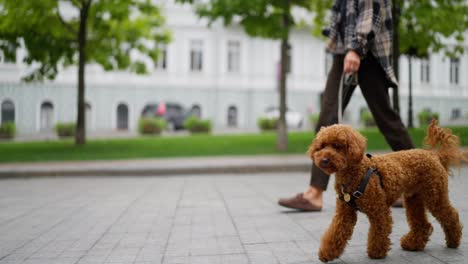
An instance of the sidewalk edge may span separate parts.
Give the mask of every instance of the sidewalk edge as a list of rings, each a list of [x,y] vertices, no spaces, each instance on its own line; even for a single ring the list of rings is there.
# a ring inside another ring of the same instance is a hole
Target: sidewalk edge
[[[192,168],[188,167],[180,168],[159,168],[125,169],[120,168],[116,169],[74,169],[70,170],[64,169],[60,169],[56,170],[52,169],[35,170],[23,171],[19,170],[1,171],[0,174],[0,179],[17,178],[40,177],[80,176],[154,176],[186,175],[213,174],[229,174],[252,173],[281,172],[289,171],[300,172],[305,172],[310,171],[311,163],[303,164],[282,164],[262,165],[236,166],[214,167],[200,167]]]

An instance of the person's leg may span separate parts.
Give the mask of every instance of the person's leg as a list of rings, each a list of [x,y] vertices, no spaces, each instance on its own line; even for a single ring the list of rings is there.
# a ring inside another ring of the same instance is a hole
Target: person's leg
[[[329,74],[326,87],[323,98],[322,108],[320,114],[319,120],[315,129],[316,134],[322,126],[326,126],[338,123],[338,92],[343,72],[343,66],[344,56],[340,55],[335,57],[333,66]],[[322,195],[323,191],[327,189],[329,177],[314,164],[312,164],[310,185],[306,192],[304,192],[304,197],[311,202],[311,203],[321,207],[323,203]],[[342,112],[344,112],[351,99],[351,98],[356,86],[344,86],[344,90],[342,92]]]
[[[391,106],[388,91],[388,87],[386,84],[386,77],[385,73],[376,59],[371,55],[370,55],[361,62],[361,66],[359,70],[359,86],[379,129],[384,135],[387,142],[394,151],[415,148],[407,130],[401,120],[400,116],[395,112]]]
[[[343,65],[344,55],[335,55],[334,58],[332,67],[328,75],[326,86],[323,95],[321,103],[321,109],[318,121],[315,128],[316,134],[322,126],[326,126],[338,123],[338,93],[341,76],[343,72]],[[329,176],[323,172],[314,164],[312,164],[310,186],[304,193],[299,194],[294,197],[285,199],[280,199],[279,204],[286,207],[310,211],[318,211],[322,208],[323,200],[322,192],[328,187]]]
[[[358,73],[359,83],[362,93],[374,118],[379,129],[384,135],[387,142],[391,147],[393,151],[409,149],[414,148],[414,145],[405,126],[404,126],[398,113],[394,111],[390,104],[390,100],[388,92],[389,87],[387,86],[386,75],[379,63],[372,55],[370,55],[361,62],[361,66]],[[393,205],[395,207],[403,207],[403,201],[400,197]]]
[[[335,55],[333,62],[332,67],[328,75],[326,86],[323,95],[321,103],[321,110],[319,116],[318,121],[315,128],[315,133],[318,133],[321,127],[330,125],[338,123],[338,97],[340,81],[342,76],[343,70],[343,65],[344,55]],[[310,186],[316,187],[318,189],[322,190],[326,190],[328,185],[329,176],[323,172],[314,164],[312,164]]]

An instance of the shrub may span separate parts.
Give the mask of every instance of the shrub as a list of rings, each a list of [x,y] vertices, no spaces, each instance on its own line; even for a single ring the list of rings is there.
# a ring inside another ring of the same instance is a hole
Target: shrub
[[[71,137],[75,135],[76,127],[75,123],[57,123],[55,127],[55,130],[58,136],[61,137]]]
[[[166,127],[166,122],[164,119],[160,118],[140,118],[138,128],[140,134],[144,134],[159,135]]]
[[[314,113],[316,114],[312,114],[309,116],[309,120],[312,125],[312,127],[316,128],[314,127],[317,125],[319,117],[319,113]]]
[[[439,120],[439,114],[435,112],[433,112],[429,109],[425,109],[418,113],[419,126],[426,126],[430,124],[433,118],[434,119]]]
[[[16,128],[15,124],[12,122],[5,122],[7,123],[3,123],[0,127],[0,138],[12,138],[15,136]]]
[[[260,117],[257,122],[258,127],[263,131],[273,130],[277,128],[278,119],[274,118],[270,118]]]
[[[183,125],[185,129],[189,130],[192,133],[208,133],[210,132],[212,127],[211,122],[210,120],[202,120],[197,117],[191,116],[193,117],[190,117],[185,120]]]
[[[367,110],[362,111],[361,114],[361,121],[365,128],[366,127],[375,127],[376,125],[375,121],[370,111],[366,109]]]

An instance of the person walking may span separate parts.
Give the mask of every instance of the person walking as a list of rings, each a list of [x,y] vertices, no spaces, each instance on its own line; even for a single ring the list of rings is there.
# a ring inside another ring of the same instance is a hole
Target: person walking
[[[343,74],[354,75],[364,97],[378,127],[393,151],[404,150],[414,148],[414,145],[399,115],[391,108],[388,88],[399,86],[392,67],[392,31],[391,0],[335,0],[332,10],[332,17],[330,25],[323,33],[329,38],[327,49],[333,56],[333,63],[327,79],[325,90],[322,98],[320,115],[314,131],[317,133],[321,127],[336,124],[338,120],[338,98],[340,81]],[[323,204],[323,193],[327,188],[329,177],[314,164],[312,164],[310,185],[307,190],[292,197],[279,199],[278,203],[282,206],[304,211],[321,211]],[[356,87],[356,84],[347,86],[343,93],[342,112],[346,108]]]

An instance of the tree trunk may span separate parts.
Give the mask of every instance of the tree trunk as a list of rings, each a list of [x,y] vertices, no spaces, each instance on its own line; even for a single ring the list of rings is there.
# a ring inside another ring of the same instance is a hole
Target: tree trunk
[[[408,105],[408,126],[409,128],[413,128],[414,127],[413,122],[413,114],[412,95],[412,56],[410,55],[408,56],[409,72],[409,86]]]
[[[86,54],[87,30],[87,23],[88,12],[91,1],[87,1],[89,2],[83,4],[83,6],[80,11],[80,25],[78,35],[79,54],[78,73],[78,85],[77,116],[77,120],[75,138],[75,145],[82,145],[86,143],[86,128],[85,89],[85,76]]]
[[[288,147],[287,135],[286,112],[286,92],[287,70],[287,53],[288,39],[287,37],[284,39],[282,39],[281,44],[280,80],[279,91],[279,110],[280,114],[277,126],[277,149],[281,151],[286,151]]]
[[[397,80],[399,80],[399,63],[400,55],[399,38],[399,34],[400,6],[398,0],[393,0],[392,10],[393,24],[393,67]],[[399,90],[397,86],[393,90],[393,107],[396,112],[400,114],[399,94]]]
[[[290,8],[289,1],[286,1],[286,4],[283,15],[283,25],[286,32],[284,36],[281,41],[280,83],[279,88],[279,110],[280,114],[277,126],[277,149],[280,151],[286,151],[288,147],[288,140],[287,136],[288,134],[286,120],[286,89],[287,81],[288,61],[289,29],[290,25],[289,16]]]

